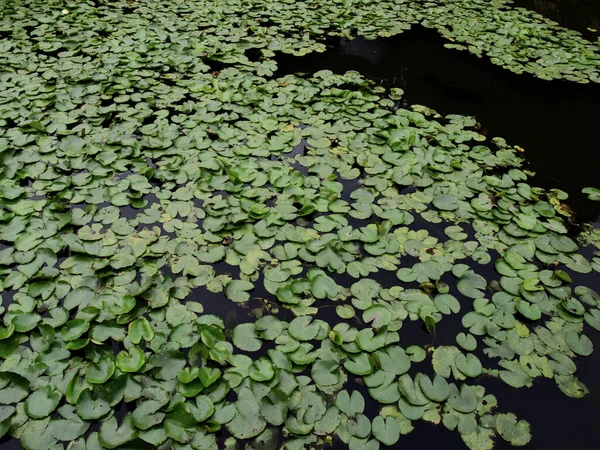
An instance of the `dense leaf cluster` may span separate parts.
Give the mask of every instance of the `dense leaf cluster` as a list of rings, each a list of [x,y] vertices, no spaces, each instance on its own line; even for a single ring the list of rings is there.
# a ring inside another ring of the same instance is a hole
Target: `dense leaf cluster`
[[[231,0],[225,2],[169,1],[163,9],[144,2],[96,5],[92,2],[3,2],[0,29],[0,292],[0,435],[9,434],[31,450],[126,448],[190,449],[235,448],[239,439],[248,448],[318,448],[339,439],[353,449],[394,445],[420,419],[457,431],[470,449],[490,449],[498,436],[516,446],[530,441],[529,424],[497,409],[497,399],[477,383],[484,376],[497,377],[512,387],[531,386],[536,378],[552,379],[567,396],[582,397],[588,390],[576,377],[576,357],[589,355],[594,347],[585,332],[600,328],[600,296],[584,284],[600,270],[600,257],[586,258],[569,234],[565,192],[531,187],[518,150],[499,138],[487,139],[474,118],[455,115],[443,117],[426,107],[398,108],[401,93],[375,87],[356,73],[275,77],[274,51],[301,53],[322,49],[318,34],[350,30],[373,36],[396,33],[426,16],[443,32],[443,9],[468,21],[462,2],[254,2]],[[460,315],[464,329],[454,341],[423,347],[401,339],[402,328],[414,321],[433,333],[445,317]],[[563,54],[542,76],[575,70],[577,81],[595,80],[594,58],[581,51],[581,68]],[[468,2],[473,13],[488,18],[489,3]],[[262,49],[260,62],[249,61],[248,48]],[[513,15],[498,2],[495,18]],[[502,30],[491,24],[484,36],[496,36]],[[567,45],[565,30],[551,45]],[[453,28],[457,42],[472,40]],[[550,27],[523,22],[523,29]]]

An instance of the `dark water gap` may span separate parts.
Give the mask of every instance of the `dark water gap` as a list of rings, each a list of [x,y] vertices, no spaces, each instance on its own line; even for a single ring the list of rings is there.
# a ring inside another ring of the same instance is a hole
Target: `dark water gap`
[[[497,136],[505,138],[509,144],[522,146],[529,168],[537,172],[532,184],[549,189],[558,188],[567,191],[570,196],[569,204],[578,213],[578,222],[592,222],[600,213],[600,203],[590,201],[580,192],[583,187],[600,185],[597,169],[600,158],[600,141],[597,136],[597,112],[600,105],[600,86],[592,83],[585,85],[561,80],[545,81],[528,74],[516,74],[493,64],[484,57],[479,58],[469,53],[444,48],[446,41],[435,31],[416,26],[411,30],[394,37],[369,40],[360,37],[350,40],[340,37],[324,53],[315,53],[302,57],[283,55],[277,57],[279,68],[277,75],[296,73],[313,73],[324,68],[340,74],[353,69],[388,88],[397,87],[403,88],[405,105],[420,104],[434,109],[441,114],[462,114],[476,117],[483,127],[483,133],[490,138]]]

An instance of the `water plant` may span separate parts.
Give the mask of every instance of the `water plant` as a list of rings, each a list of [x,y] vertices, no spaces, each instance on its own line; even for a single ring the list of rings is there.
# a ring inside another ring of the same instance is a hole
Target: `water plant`
[[[0,339],[0,435],[14,436],[27,449],[176,448],[317,448],[341,441],[352,450],[394,445],[422,419],[458,432],[470,449],[491,449],[498,438],[520,447],[531,440],[529,423],[511,413],[482,384],[492,376],[515,388],[531,387],[536,379],[550,379],[567,396],[582,397],[588,390],[576,375],[576,359],[592,354],[591,329],[600,330],[600,295],[588,286],[600,270],[600,258],[572,235],[567,193],[531,187],[521,152],[500,138],[487,139],[474,117],[439,114],[425,106],[399,107],[402,92],[377,87],[357,73],[276,76],[275,51],[303,52],[323,49],[318,35],[346,29],[376,35],[396,32],[442,6],[454,15],[461,2],[334,2],[327,6],[298,2],[226,2],[172,1],[162,10],[145,3],[4,2],[0,47],[0,289],[2,296]],[[411,342],[410,326],[435,335],[453,317],[460,317],[463,330],[450,341]],[[572,81],[596,80],[592,52]],[[404,11],[409,15],[391,30],[384,19]],[[561,62],[536,74],[565,74]],[[262,51],[259,62],[247,57],[251,47]]]

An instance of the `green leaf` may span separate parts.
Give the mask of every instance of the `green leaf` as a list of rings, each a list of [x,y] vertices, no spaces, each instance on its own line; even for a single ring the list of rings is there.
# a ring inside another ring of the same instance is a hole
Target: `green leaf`
[[[360,353],[356,355],[351,355],[349,359],[344,362],[344,368],[349,372],[356,375],[363,376],[370,374],[374,369],[374,365],[371,359],[368,354],[364,353]]]
[[[133,346],[126,350],[122,350],[116,357],[116,364],[119,369],[123,372],[127,373],[134,372],[138,372],[142,368],[146,361],[146,356],[144,352],[139,346]]]
[[[467,270],[460,278],[457,284],[457,287],[460,292],[467,297],[475,299],[480,298],[485,296],[483,290],[487,287],[486,279],[470,270]]]
[[[349,442],[349,450],[379,450],[379,442],[374,439],[369,439],[367,438],[363,439],[352,436]]]
[[[358,333],[356,341],[357,345],[363,350],[368,352],[372,352],[386,345],[386,338],[385,333],[381,332],[375,334],[371,328],[365,328]]]
[[[469,434],[461,434],[461,437],[470,450],[491,450],[494,446],[494,438],[495,434],[493,430],[477,426],[476,430]]]
[[[116,418],[114,416],[102,423],[99,432],[99,441],[102,446],[109,449],[117,448],[133,440],[137,436],[137,432],[134,426],[131,414],[127,414],[123,419],[122,423],[119,425]]]
[[[96,398],[92,397],[92,393],[89,389],[85,389],[81,394],[77,402],[77,412],[80,417],[85,420],[95,420],[100,418],[107,414],[111,409],[111,405],[98,394],[96,394]]]
[[[592,187],[587,187],[582,189],[582,193],[587,195],[590,200],[595,201],[600,201],[600,189],[599,189]]]
[[[155,334],[152,326],[147,319],[142,317],[135,320],[129,324],[128,329],[128,334],[129,338],[133,344],[137,345],[143,340],[149,342],[153,339]]]
[[[593,351],[593,344],[591,340],[586,336],[582,334],[581,335],[574,331],[571,331],[565,334],[565,340],[567,344],[571,350],[579,355],[584,356],[589,356]]]
[[[432,364],[435,372],[445,378],[449,378],[452,373],[455,366],[455,362],[457,355],[461,353],[456,347],[452,346],[439,346],[434,352],[432,356]]]
[[[257,436],[265,429],[266,421],[261,417],[259,404],[254,395],[248,388],[242,388],[238,394],[238,399],[236,403],[237,412],[233,419],[226,425],[228,429],[236,439],[248,439]]]
[[[383,444],[387,446],[393,446],[398,442],[400,435],[400,426],[395,418],[389,416],[385,418],[379,415],[374,418],[372,425],[372,431],[375,438]]]
[[[135,409],[132,413],[132,419],[135,426],[142,430],[146,430],[154,426],[162,423],[166,415],[166,413],[158,412],[164,404],[156,400],[144,400],[136,405]]]
[[[568,396],[574,398],[582,398],[590,392],[585,385],[579,380],[575,377],[571,375],[556,375],[556,381],[558,386],[563,393]]]
[[[27,450],[49,450],[55,445],[57,441],[48,431],[48,427],[50,418],[47,418],[39,420],[29,420],[24,426],[22,430],[20,444]]]
[[[311,316],[301,316],[297,317],[290,323],[288,331],[291,337],[301,341],[306,341],[315,339],[318,335],[320,331],[320,326],[318,322],[313,322]]]
[[[327,410],[323,417],[316,422],[314,426],[314,433],[318,435],[324,435],[333,433],[337,429],[340,424],[341,420],[341,414],[338,408],[334,406],[330,406]]]
[[[12,376],[7,373],[0,373],[0,391],[0,404],[6,405],[18,403],[29,395],[29,383],[16,375]]]
[[[523,420],[518,421],[515,415],[511,413],[506,414],[498,414],[496,417],[496,429],[501,437],[512,445],[515,446],[523,446],[528,444],[531,439],[530,428],[530,424]]]
[[[424,395],[422,391],[419,383],[415,382],[409,374],[404,374],[398,379],[398,383],[399,389],[402,394],[407,401],[411,404],[415,406],[421,406],[425,405],[430,402]]]
[[[438,196],[433,199],[433,205],[437,208],[444,211],[452,211],[458,209],[458,200],[454,196],[450,195],[443,194]]]
[[[109,380],[114,373],[115,369],[115,364],[111,357],[107,356],[103,356],[96,362],[90,362],[86,369],[86,379],[89,383],[96,384],[103,384]]]
[[[344,319],[350,319],[355,316],[355,311],[353,307],[349,305],[340,305],[336,306],[336,312],[338,316]]]
[[[535,304],[530,304],[529,302],[522,300],[518,300],[516,304],[517,309],[522,315],[531,320],[539,320],[541,317],[541,311],[539,307]]]
[[[284,392],[279,389],[275,388],[260,400],[260,415],[270,424],[276,426],[281,426],[286,420],[288,412],[289,399]]]
[[[473,412],[477,408],[478,400],[476,395],[472,388],[468,385],[462,383],[460,391],[454,386],[448,399],[448,404],[457,411],[464,413],[469,413]]]
[[[61,331],[62,337],[65,342],[72,341],[81,337],[84,333],[88,331],[89,327],[89,322],[83,319],[74,319],[65,323]]]
[[[48,426],[48,432],[55,438],[61,441],[73,441],[86,433],[90,426],[90,424],[81,420],[76,414],[73,407],[72,407],[66,405],[58,409],[65,419],[53,419]]]
[[[36,419],[41,419],[50,415],[57,407],[63,395],[51,385],[47,385],[35,391],[29,396],[25,402],[25,411],[29,417]]]
[[[259,382],[263,382],[271,380],[275,374],[273,365],[269,359],[265,357],[260,357],[259,359],[253,362],[249,369],[249,375],[252,380]]]
[[[251,352],[259,351],[262,346],[262,342],[257,336],[254,323],[244,323],[236,326],[233,331],[232,338],[233,344],[240,349],[244,351]]]
[[[586,312],[584,317],[586,322],[586,323],[598,331],[600,331],[600,310],[598,309],[591,309]]]
[[[214,404],[210,398],[204,395],[200,395],[195,398],[196,406],[196,410],[192,412],[196,421],[199,422],[203,422],[207,420],[214,414],[215,410]]]
[[[15,239],[14,244],[15,249],[22,252],[26,252],[31,250],[35,248],[43,242],[43,237],[35,233],[26,233],[28,234],[23,234],[19,236]]]
[[[444,314],[453,314],[451,313],[457,314],[460,310],[460,304],[458,300],[453,296],[449,294],[439,294],[434,297],[434,302],[437,308]]]
[[[254,285],[250,282],[242,280],[233,280],[226,284],[225,293],[228,298],[233,301],[237,303],[241,303],[246,302],[251,298],[248,292],[254,288]]]
[[[339,292],[338,286],[332,278],[326,275],[323,271],[315,269],[310,269],[307,276],[310,281],[310,285],[311,291],[315,298],[319,299],[332,298],[336,297]]]
[[[477,357],[471,353],[464,354],[462,353],[458,353],[455,359],[455,365],[458,370],[465,375],[473,378],[477,377],[481,374],[483,369],[481,363]]]
[[[348,430],[350,434],[361,439],[367,438],[371,432],[371,423],[367,417],[363,414],[360,413],[348,418],[347,425]]]
[[[224,255],[225,257],[226,250],[224,246],[215,246],[211,247],[205,251],[197,253],[196,256],[201,262],[213,264],[223,259]]]
[[[73,135],[69,135],[64,138],[60,143],[59,147],[67,156],[72,157],[81,156],[83,153],[83,149],[85,145],[85,140],[78,136]]]
[[[435,374],[432,381],[427,375],[419,374],[417,378],[422,392],[428,399],[437,402],[444,402],[450,395],[450,386],[444,377],[440,376],[439,374]]]
[[[477,346],[477,342],[474,336],[469,333],[462,333],[462,332],[457,335],[456,340],[457,344],[465,350],[468,351],[474,351]]]
[[[166,435],[175,441],[184,444],[190,441],[197,430],[196,426],[197,424],[196,420],[187,406],[183,403],[178,403],[172,411],[167,416],[164,421],[164,426]]]
[[[221,373],[219,369],[205,366],[200,368],[198,372],[198,376],[204,387],[209,387],[215,383],[221,377]]]
[[[397,345],[393,345],[377,351],[375,354],[379,362],[381,369],[388,373],[396,375],[401,375],[409,371],[411,364],[411,360],[405,350],[401,347]]]
[[[363,412],[365,408],[365,403],[364,399],[361,394],[357,391],[353,391],[351,395],[345,390],[343,390],[338,393],[336,398],[335,405],[344,413],[349,416],[353,416],[356,414],[364,413]]]

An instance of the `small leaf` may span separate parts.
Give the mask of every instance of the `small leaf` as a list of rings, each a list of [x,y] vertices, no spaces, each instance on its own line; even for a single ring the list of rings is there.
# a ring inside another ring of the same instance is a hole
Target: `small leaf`
[[[477,346],[477,342],[474,336],[469,333],[464,333],[462,332],[457,335],[456,340],[457,344],[465,350],[468,351],[474,351]]]
[[[99,441],[102,446],[109,449],[117,448],[133,440],[137,435],[137,431],[134,426],[131,414],[126,414],[120,426],[114,416],[101,424],[99,434]]]
[[[142,317],[135,320],[129,324],[128,329],[128,334],[129,338],[133,344],[138,345],[143,339],[147,342],[149,342],[153,339],[155,334],[153,329],[151,325],[147,319]]]
[[[96,399],[93,398],[90,390],[86,389],[81,394],[77,402],[77,412],[80,417],[85,420],[95,420],[100,418],[107,414],[112,409],[109,403],[98,395]]]
[[[258,351],[262,346],[262,342],[257,336],[254,323],[244,323],[236,326],[233,331],[232,338],[233,344],[237,347],[244,351],[253,352]]]
[[[565,340],[567,344],[571,350],[579,355],[584,356],[588,356],[592,354],[593,350],[593,344],[591,340],[586,336],[582,334],[581,335],[574,331],[569,331],[565,336]]]
[[[352,416],[356,414],[363,413],[365,406],[365,402],[363,396],[357,391],[353,391],[351,395],[345,390],[341,390],[337,395],[335,404],[340,410],[349,416]]]
[[[119,369],[123,372],[127,373],[138,372],[142,368],[146,361],[146,357],[144,351],[140,347],[136,346],[131,346],[128,350],[124,350],[117,354],[116,359],[116,364]]]
[[[441,402],[445,401],[450,396],[450,387],[446,379],[438,374],[434,375],[433,382],[428,376],[423,374],[419,374],[418,380],[421,390],[426,397],[432,401]]]
[[[507,414],[498,414],[496,417],[496,428],[499,435],[513,446],[523,446],[529,443],[531,439],[530,424],[523,420],[518,421],[515,415],[511,413]]]
[[[487,285],[485,278],[475,273],[471,270],[467,270],[460,278],[457,284],[458,290],[464,295],[470,298],[477,299],[485,296],[483,292]]]
[[[476,395],[472,388],[468,385],[464,384],[461,387],[460,392],[455,386],[448,400],[449,405],[457,411],[464,413],[469,413],[473,412],[477,408],[478,400]]]
[[[372,430],[374,437],[386,446],[393,446],[398,442],[400,435],[400,427],[395,418],[389,416],[384,419],[383,417],[378,415],[373,421]]]
[[[253,284],[247,281],[241,280],[233,280],[226,284],[225,293],[228,298],[233,301],[237,303],[247,302],[250,298],[248,292],[254,288]]]
[[[470,353],[465,354],[459,353],[456,357],[455,361],[455,365],[458,370],[466,376],[474,378],[479,376],[482,372],[482,366],[480,361],[474,354]]]
[[[433,199],[433,205],[437,208],[443,211],[452,211],[458,209],[458,201],[455,196],[443,194],[438,196]]]
[[[35,419],[41,419],[50,415],[55,410],[59,403],[62,395],[59,391],[54,389],[52,385],[47,385],[35,391],[29,396],[25,402],[25,411],[27,415]]]

